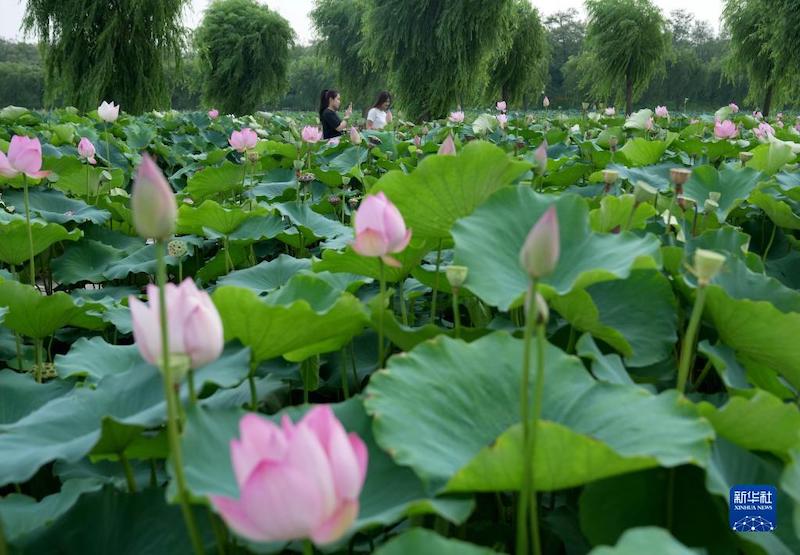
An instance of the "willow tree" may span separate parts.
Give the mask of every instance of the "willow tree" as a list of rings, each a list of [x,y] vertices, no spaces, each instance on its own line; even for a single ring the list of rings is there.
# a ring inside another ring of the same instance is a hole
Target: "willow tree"
[[[761,109],[764,115],[768,115],[774,100],[791,80],[791,73],[776,63],[776,53],[774,49],[775,23],[774,15],[770,9],[770,3],[763,0],[727,0],[723,12],[723,21],[731,36],[730,52],[727,60],[726,73],[733,80],[747,79],[749,86],[748,99],[761,103]]]
[[[386,67],[390,73],[390,80],[396,100],[411,119],[426,119],[443,116],[463,99],[472,97],[482,77],[486,75],[492,54],[505,46],[513,5],[513,0],[452,0],[444,1],[422,0],[367,0],[364,50],[379,67]]]
[[[320,51],[331,64],[336,74],[336,85],[347,102],[353,102],[357,105],[363,105],[375,99],[379,91],[387,87],[387,73],[377,70],[369,58],[362,49],[364,45],[364,18],[366,11],[366,0],[315,0],[315,6],[310,15],[313,24],[320,38]],[[335,84],[329,83],[325,88],[333,88]]]
[[[278,14],[252,0],[218,0],[209,5],[196,35],[196,45],[200,56],[204,79],[204,100],[227,113],[245,114],[252,112],[269,99],[276,99],[286,90],[290,48],[294,41],[294,33],[288,22]]]
[[[519,105],[532,96],[537,97],[545,82],[548,68],[548,48],[546,34],[537,10],[526,0],[515,0],[513,10],[513,16],[510,21],[511,27],[507,31],[511,39],[497,54],[491,61],[489,69],[489,98],[502,98],[510,103]]]
[[[789,71],[800,74],[800,6],[796,0],[771,0],[769,10],[774,31],[771,40],[771,45],[778,65],[782,67],[784,71]]]
[[[164,74],[165,61],[172,56],[178,64],[185,33],[180,23],[181,13],[189,0],[41,0],[28,0],[23,24],[25,29],[38,37],[44,54],[46,82],[46,102],[50,105],[57,101],[73,105],[83,110],[93,109],[104,99],[119,103],[126,111],[134,113],[169,106],[169,93]]]
[[[658,8],[649,0],[585,0],[588,16],[585,57],[584,62],[589,69],[583,82],[588,84],[596,96],[610,96],[622,89],[624,93],[626,113],[632,113],[633,100],[645,90],[653,76],[663,71],[668,42],[666,22]]]

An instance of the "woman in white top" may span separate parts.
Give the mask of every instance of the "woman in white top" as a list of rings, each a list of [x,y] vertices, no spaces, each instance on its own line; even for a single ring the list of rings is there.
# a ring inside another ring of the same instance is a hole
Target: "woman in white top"
[[[390,93],[386,91],[382,91],[379,95],[377,101],[369,111],[367,115],[367,129],[378,130],[383,129],[386,125],[392,121],[392,114],[390,110],[391,101],[391,97]]]

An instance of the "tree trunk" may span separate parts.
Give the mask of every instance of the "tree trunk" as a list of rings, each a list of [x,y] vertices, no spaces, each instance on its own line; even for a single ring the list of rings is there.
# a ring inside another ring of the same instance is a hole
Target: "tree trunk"
[[[626,73],[626,115],[630,115],[632,112],[633,83],[629,68]]]
[[[765,119],[769,116],[774,89],[774,85],[770,84],[767,88],[764,100],[762,113]]]

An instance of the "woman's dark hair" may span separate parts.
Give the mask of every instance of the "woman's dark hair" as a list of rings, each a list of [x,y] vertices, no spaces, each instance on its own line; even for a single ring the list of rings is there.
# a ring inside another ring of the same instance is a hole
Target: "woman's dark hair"
[[[379,93],[377,100],[373,106],[374,108],[378,108],[387,101],[391,103],[391,98],[392,100],[391,94],[387,91],[383,91]]]
[[[323,111],[329,107],[329,103],[331,99],[335,99],[339,94],[337,90],[333,89],[330,90],[326,89],[322,91],[320,99],[319,115],[322,117]]]

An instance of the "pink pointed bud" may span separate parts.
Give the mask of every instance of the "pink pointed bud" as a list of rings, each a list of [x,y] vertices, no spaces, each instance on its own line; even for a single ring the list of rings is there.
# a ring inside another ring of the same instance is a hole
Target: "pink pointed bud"
[[[165,289],[169,351],[171,358],[187,357],[191,367],[196,369],[216,360],[221,355],[224,345],[223,327],[218,311],[206,292],[198,289],[191,278],[187,278],[178,286],[168,282]],[[128,297],[132,320],[134,340],[143,358],[151,364],[161,367],[163,359],[159,305],[159,291],[157,286],[151,284],[147,286],[148,303],[144,303],[133,296]]]
[[[438,151],[438,155],[456,155],[456,147],[451,133],[442,143]]]
[[[374,195],[367,196],[361,203],[354,217],[355,221],[355,241],[352,246],[359,255],[370,257],[381,257],[387,264],[395,266],[397,262],[388,254],[402,252],[409,243],[412,231],[407,229],[403,218],[396,206],[390,202],[382,191]]]
[[[520,252],[520,263],[532,279],[539,279],[550,275],[556,267],[559,259],[560,249],[559,224],[555,206],[551,205],[550,207],[532,228],[527,237]]]
[[[243,415],[239,425],[239,439],[232,440],[230,446],[231,460],[239,491],[239,499],[222,496],[211,496],[212,505],[231,529],[241,536],[256,542],[283,542],[308,538],[320,546],[335,542],[347,532],[358,516],[360,495],[366,477],[368,462],[368,448],[356,433],[347,433],[328,405],[317,405],[295,424],[285,414],[280,426],[254,413]]]
[[[415,136],[414,139],[414,143],[417,148],[419,148],[421,145],[422,144],[421,137],[417,136]]]
[[[729,105],[729,107],[732,111],[734,113],[738,113],[739,111],[739,106],[736,104],[732,102]]]
[[[113,123],[118,119],[119,115],[119,105],[115,105],[113,102],[109,103],[110,102],[103,101],[97,110],[99,118],[108,123]]]
[[[501,128],[505,128],[507,124],[508,120],[508,116],[505,114],[500,113],[496,116]]]
[[[656,117],[664,118],[668,118],[669,114],[666,106],[657,106],[655,110],[655,113]]]
[[[303,140],[308,143],[314,143],[318,142],[323,139],[323,134],[321,130],[317,127],[313,126],[305,126],[301,132],[301,136]]]
[[[736,126],[731,120],[726,120],[721,122],[716,120],[715,124],[714,131],[715,136],[719,139],[729,139],[737,137],[737,130]]]
[[[19,174],[24,174],[29,177],[38,179],[46,176],[51,172],[45,171],[41,171],[42,159],[41,144],[37,138],[30,138],[26,136],[14,135],[10,142],[7,156],[0,150],[0,175],[7,177],[13,177]]]
[[[454,123],[461,123],[465,120],[465,115],[463,111],[455,111],[450,113],[449,120]]]
[[[219,116],[219,112],[217,109],[213,109],[212,107],[212,109],[208,111],[208,117],[213,120],[218,118]]]
[[[361,143],[362,139],[361,135],[356,127],[352,126],[349,133],[351,143],[355,145],[357,145]]]
[[[545,96],[542,103],[544,108],[548,108],[550,104],[549,98],[546,96]]]
[[[88,163],[93,165],[96,164],[95,154],[96,154],[95,148],[92,142],[88,138],[84,137],[80,141],[78,147],[78,154],[81,159],[87,161]]]
[[[177,207],[174,194],[164,175],[150,156],[145,153],[139,166],[134,182],[131,197],[131,206],[133,213],[134,226],[138,234],[144,238],[150,238],[164,240],[169,239],[175,230],[177,214]]]
[[[547,150],[548,147],[546,139],[537,148],[534,153],[534,159],[536,163],[536,173],[540,175],[544,174],[547,168],[547,159],[548,161]]]
[[[229,140],[229,144],[236,150],[242,153],[246,152],[246,151],[255,147],[258,141],[258,136],[251,128],[244,128],[240,131],[233,131]]]
[[[507,103],[502,100],[498,102],[497,101],[496,106],[497,110],[501,112],[505,112],[507,109]]]
[[[616,111],[614,107],[607,107],[604,112],[605,115],[609,117],[612,117],[616,115]]]

